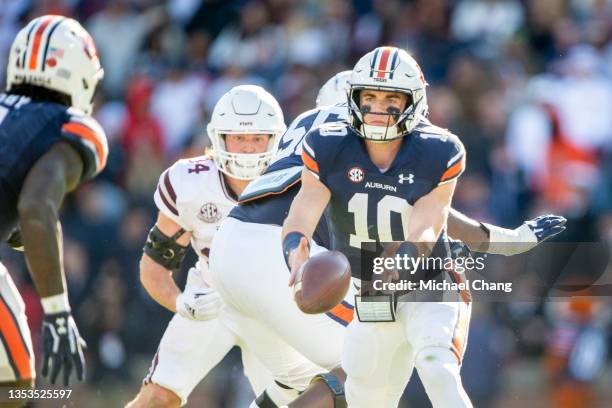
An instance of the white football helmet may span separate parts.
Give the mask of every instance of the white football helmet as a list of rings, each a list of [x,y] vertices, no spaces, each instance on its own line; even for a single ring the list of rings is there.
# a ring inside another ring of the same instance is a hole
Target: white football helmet
[[[15,85],[26,84],[42,87],[68,95],[71,99],[72,106],[83,111],[87,114],[91,113],[93,106],[93,97],[98,83],[102,80],[104,72],[101,66],[95,44],[88,32],[76,20],[58,15],[46,15],[34,19],[19,31],[11,46],[7,69],[7,91],[11,91]]]
[[[259,86],[251,85],[241,85],[233,88],[221,97],[215,106],[207,131],[213,147],[213,159],[218,168],[227,175],[242,180],[252,180],[263,172],[274,156],[277,150],[279,138],[284,132],[286,128],[282,111],[278,103],[272,95]],[[224,138],[228,134],[270,134],[267,151],[263,153],[232,153],[227,151]]]
[[[316,99],[316,107],[331,105],[346,102],[346,97],[349,87],[352,71],[349,70],[338,73],[328,80],[320,89]]]
[[[412,131],[422,117],[426,115],[428,109],[425,89],[427,85],[422,72],[416,61],[404,50],[394,47],[379,47],[363,56],[354,67],[350,81],[348,96],[350,117],[349,122],[363,138],[383,142],[401,137]],[[364,112],[360,109],[359,92],[364,89],[369,89],[381,91],[400,92],[409,95],[409,103],[405,110],[400,113],[395,124],[389,127],[369,125],[363,123]]]

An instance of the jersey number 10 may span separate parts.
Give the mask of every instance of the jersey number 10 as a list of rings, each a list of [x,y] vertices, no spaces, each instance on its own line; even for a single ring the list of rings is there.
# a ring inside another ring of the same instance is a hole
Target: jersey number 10
[[[401,217],[403,236],[402,241],[407,234],[407,229],[411,211],[413,207],[406,200],[395,196],[385,195],[382,199],[378,201],[376,211],[376,218],[378,237],[370,237],[368,221],[368,204],[369,198],[368,194],[362,193],[355,193],[348,203],[348,211],[354,214],[355,234],[350,234],[349,246],[361,249],[363,242],[389,242],[393,241],[391,226],[391,212],[399,213]]]

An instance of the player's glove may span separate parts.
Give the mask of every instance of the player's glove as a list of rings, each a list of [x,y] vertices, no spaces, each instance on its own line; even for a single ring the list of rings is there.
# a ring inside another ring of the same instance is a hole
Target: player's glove
[[[62,312],[53,314],[45,314],[43,321],[42,333],[43,355],[43,360],[42,373],[43,377],[49,377],[52,384],[55,384],[59,374],[63,370],[63,376],[64,386],[68,386],[70,375],[73,369],[76,371],[76,376],[79,381],[83,380],[85,376],[85,362],[83,350],[86,346],[85,342],[80,336],[75,322],[70,312]]]
[[[12,249],[19,251],[24,251],[24,247],[23,245],[21,232],[20,228],[15,228],[11,233],[9,237],[6,242]]]
[[[212,319],[216,317],[223,303],[221,298],[215,290],[209,287],[187,287],[184,292],[177,296],[176,303],[176,310],[178,314],[188,319],[201,321]]]
[[[519,254],[530,250],[545,240],[550,238],[560,233],[566,229],[565,225],[567,221],[564,217],[551,214],[539,216],[531,220],[526,221],[519,227],[513,230],[506,229],[484,223],[480,223],[489,233],[490,242],[489,247],[486,252],[488,253],[506,255],[506,256]]]

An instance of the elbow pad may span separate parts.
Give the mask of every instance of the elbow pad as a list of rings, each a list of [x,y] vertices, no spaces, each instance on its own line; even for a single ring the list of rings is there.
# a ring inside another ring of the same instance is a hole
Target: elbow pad
[[[186,231],[182,228],[176,233],[173,236],[169,237],[159,230],[157,226],[154,226],[149,232],[146,243],[143,250],[150,258],[163,267],[169,270],[174,270],[180,267],[185,256],[188,246],[182,246],[176,242]]]

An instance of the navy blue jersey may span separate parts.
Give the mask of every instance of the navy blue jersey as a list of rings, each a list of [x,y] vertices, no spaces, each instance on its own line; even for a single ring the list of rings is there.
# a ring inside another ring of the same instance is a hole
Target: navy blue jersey
[[[364,140],[348,125],[341,122],[323,125],[309,132],[303,143],[303,161],[307,169],[325,185],[332,193],[328,209],[328,220],[332,238],[331,248],[343,252],[349,259],[355,277],[364,278],[360,266],[363,243],[376,252],[381,251],[380,242],[405,241],[411,210],[416,201],[440,185],[459,177],[465,167],[465,151],[459,139],[447,131],[423,120],[410,135],[404,136],[400,149],[390,167],[384,173],[372,162],[367,152]]]
[[[240,197],[241,203],[230,212],[229,216],[247,222],[277,225],[282,225],[288,213],[291,203],[299,190],[302,165],[302,143],[305,136],[311,129],[324,123],[337,122],[346,119],[348,113],[347,104],[337,104],[339,105],[321,107],[303,113],[294,120],[283,135],[279,143],[279,150],[273,161],[262,175],[249,184]],[[327,226],[323,217],[317,228],[313,237],[317,243],[326,247],[330,246]]]
[[[17,206],[18,198],[26,176],[35,163],[58,141],[65,141],[71,144],[79,153],[83,159],[84,169],[82,180],[90,179],[100,172],[106,163],[108,148],[105,134],[99,124],[92,118],[86,116],[78,111],[60,104],[31,101],[28,97],[17,95],[0,93],[0,241],[4,241],[17,223]]]

